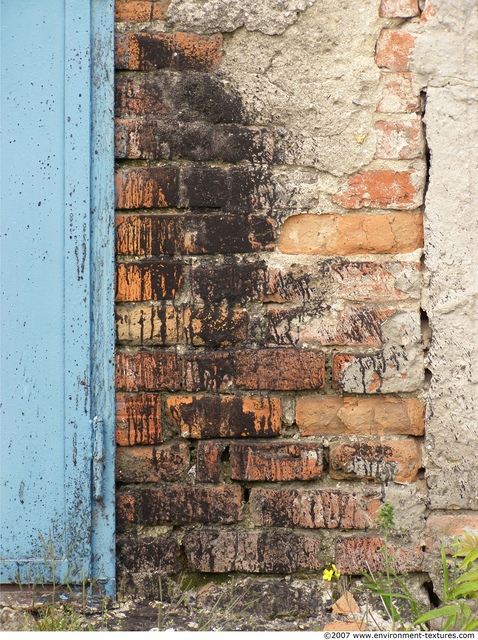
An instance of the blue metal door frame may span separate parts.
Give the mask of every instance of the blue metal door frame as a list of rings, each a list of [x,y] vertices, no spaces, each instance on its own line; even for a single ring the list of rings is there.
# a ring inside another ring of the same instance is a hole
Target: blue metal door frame
[[[2,245],[2,461],[0,510],[3,548],[0,569],[0,582],[67,581],[73,584],[90,577],[110,595],[115,594],[114,515],[114,283],[113,104],[113,0],[27,0],[21,3],[2,0]]]

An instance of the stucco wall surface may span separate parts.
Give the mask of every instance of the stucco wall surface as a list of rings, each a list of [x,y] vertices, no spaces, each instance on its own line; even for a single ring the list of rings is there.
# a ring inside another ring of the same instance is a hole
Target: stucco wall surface
[[[478,345],[477,334],[478,312],[478,179],[478,5],[472,0],[457,2],[441,0],[428,9],[430,16],[416,45],[413,65],[427,94],[425,115],[426,135],[430,153],[429,183],[425,203],[425,263],[430,275],[429,298],[426,307],[432,332],[432,338],[427,365],[432,374],[427,406],[426,433],[426,474],[431,509],[478,509],[478,472],[476,454],[478,447]]]

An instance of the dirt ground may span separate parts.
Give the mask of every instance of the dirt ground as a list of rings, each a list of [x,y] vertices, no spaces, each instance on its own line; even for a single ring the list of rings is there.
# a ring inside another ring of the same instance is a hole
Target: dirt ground
[[[304,580],[285,577],[272,580],[247,576],[234,578],[222,584],[211,582],[193,588],[186,582],[165,581],[161,601],[139,600],[112,601],[100,595],[84,595],[80,589],[57,589],[54,594],[46,587],[33,589],[3,586],[0,595],[0,631],[36,630],[67,631],[83,630],[122,631],[315,631],[327,629],[372,629],[389,629],[389,624],[380,614],[380,602],[371,602],[369,594],[353,590],[360,611],[346,614],[333,612],[332,607],[339,594],[333,592],[322,579]]]

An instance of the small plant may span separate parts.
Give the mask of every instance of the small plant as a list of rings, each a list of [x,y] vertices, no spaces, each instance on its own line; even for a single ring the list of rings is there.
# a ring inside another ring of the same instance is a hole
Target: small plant
[[[382,554],[385,573],[373,574],[369,567],[369,573],[362,572],[364,579],[364,589],[369,590],[380,596],[385,609],[390,618],[393,631],[399,628],[403,630],[407,628],[404,618],[399,606],[395,601],[400,600],[408,603],[413,619],[417,619],[423,613],[419,604],[413,596],[405,583],[392,568],[394,558],[391,553],[389,541],[394,525],[394,507],[390,503],[386,503],[381,506],[377,522],[384,537],[384,546],[378,551]],[[416,625],[422,624],[417,621]]]
[[[441,557],[444,581],[442,604],[441,606],[426,613],[417,619],[415,624],[421,624],[443,617],[442,631],[448,631],[452,629],[458,629],[462,631],[473,631],[478,628],[478,611],[473,612],[467,601],[478,598],[478,534],[465,534],[463,541],[459,543],[455,540],[455,552],[454,557],[455,561],[451,578],[447,562],[443,542],[441,546]],[[461,563],[457,568],[457,558],[465,556]]]

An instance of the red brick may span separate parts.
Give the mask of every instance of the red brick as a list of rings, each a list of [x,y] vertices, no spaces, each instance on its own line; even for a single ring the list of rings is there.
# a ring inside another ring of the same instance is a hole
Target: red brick
[[[382,330],[382,324],[394,313],[390,310],[378,310],[365,307],[346,308],[338,317],[330,316],[322,316],[317,313],[312,312],[308,315],[305,307],[282,308],[269,305],[267,312],[269,327],[268,340],[277,344],[292,345],[300,345],[304,344],[313,345],[381,346],[383,341]]]
[[[347,209],[371,208],[376,209],[412,210],[421,205],[421,193],[418,182],[421,186],[421,179],[412,171],[398,171],[388,170],[375,170],[360,172],[352,175],[348,181],[348,187],[341,195],[333,196],[332,201]]]
[[[338,537],[336,544],[336,563],[339,570],[346,574],[359,574],[363,572],[385,572],[384,556],[378,551],[383,548],[385,543],[384,538],[372,537]],[[398,547],[393,541],[390,545],[391,568],[395,573],[418,572],[422,570],[423,553],[419,544],[410,549]]]
[[[443,543],[447,554],[451,555],[455,553],[455,540],[461,538],[464,534],[473,532],[478,535],[478,512],[458,513],[455,512],[451,513],[431,513],[428,518],[426,524],[426,551],[429,553],[440,554],[442,542]]]
[[[414,74],[407,72],[395,73],[381,72],[380,79],[380,92],[381,98],[377,106],[377,112],[382,113],[418,113],[421,111],[420,86]]]
[[[326,274],[322,268],[324,265],[319,263],[313,266],[310,262],[307,265],[295,264],[285,268],[268,267],[266,277],[264,288],[260,296],[261,301],[267,303],[301,302],[301,303],[308,302],[312,299],[325,297],[329,284]]]
[[[127,391],[154,391],[167,390],[174,391],[179,389],[180,381],[177,356],[175,351],[136,351],[132,352],[116,352],[116,389]]]
[[[115,276],[116,302],[174,300],[183,282],[183,263],[174,261],[143,260],[138,262],[117,263]]]
[[[425,405],[417,399],[411,398],[394,398],[372,397],[368,398],[323,396],[299,396],[296,401],[296,421],[301,436],[328,435],[412,435],[419,436],[424,434],[424,425]]]
[[[161,412],[161,396],[157,394],[145,393],[130,394],[116,393],[116,443],[120,446],[144,445],[157,444],[162,443]]]
[[[134,255],[138,256],[149,255],[157,256],[179,252],[191,255],[198,255],[216,253],[247,253],[255,251],[270,251],[274,249],[275,234],[273,220],[251,216],[245,218],[241,216],[213,214],[207,215],[196,214],[176,216],[119,215],[116,219],[116,252],[120,255]]]
[[[408,18],[418,16],[420,12],[417,0],[382,0],[379,9],[379,16],[387,18]]]
[[[179,200],[179,171],[177,167],[161,167],[126,169],[117,171],[115,178],[116,196],[115,208],[124,209],[177,207]]]
[[[330,445],[329,454],[329,475],[335,479],[362,478],[370,478],[385,482],[392,480],[399,483],[406,483],[415,481],[419,470],[422,466],[421,447],[418,441],[414,439],[402,440],[404,441],[369,442],[334,443]]]
[[[420,118],[416,117],[411,120],[389,121],[377,121],[375,124],[375,130],[377,134],[377,143],[375,157],[379,159],[414,159],[422,156],[424,152],[424,145],[421,124]]]
[[[120,508],[118,512],[118,518],[120,526],[130,523],[148,526],[157,525],[161,523],[183,524],[195,522],[211,523],[215,522],[225,524],[239,521],[242,517],[242,489],[237,486],[205,487],[176,485],[172,486],[157,487],[145,486],[119,492],[118,496]]]
[[[147,74],[136,75],[129,73],[117,73],[115,77],[115,117],[124,118],[140,116],[147,117],[158,117],[167,115],[171,107],[167,103],[161,85]]]
[[[367,529],[373,526],[373,518],[376,514],[380,502],[375,499],[369,499],[346,492],[334,490],[300,489],[251,489],[249,503],[254,525],[268,527],[289,527],[338,529]]]
[[[184,443],[175,443],[158,447],[151,446],[131,447],[119,447],[116,452],[116,481],[124,483],[134,483],[166,481],[171,482],[181,480],[189,469],[189,447]]]
[[[240,309],[232,309],[225,306],[201,307],[183,307],[164,304],[149,305],[144,303],[133,305],[117,305],[116,310],[117,336],[118,342],[125,343],[133,346],[150,345],[164,346],[182,344],[197,346],[215,347],[232,345],[245,340],[247,336],[249,317],[247,311]]]
[[[170,4],[171,0],[115,0],[115,20],[121,22],[132,22],[130,23],[145,22],[155,20],[166,20],[166,12]]]
[[[293,441],[283,441],[268,443],[247,441],[245,442],[233,442],[230,447],[231,478],[235,480],[281,482],[299,480],[306,481],[321,478],[323,469],[323,449],[321,444],[313,443],[300,443]]]
[[[222,392],[230,391],[235,382],[235,376],[234,357],[230,352],[206,351],[195,351],[191,352],[186,352],[183,357],[183,388],[189,391],[195,392],[199,391]]]
[[[129,32],[117,35],[115,47],[115,65],[117,69],[141,70],[145,71],[164,68],[169,68],[181,71],[212,71],[218,67],[222,57],[222,36],[218,34],[207,36],[181,32],[152,34]]]
[[[192,571],[220,573],[236,572],[289,574],[301,570],[315,571],[324,567],[320,553],[321,547],[318,539],[309,535],[300,535],[289,532],[277,532],[273,531],[263,532],[244,530],[217,530],[188,531],[183,538],[183,545],[187,557],[188,567]]]
[[[173,421],[180,429],[182,437],[195,439],[225,437],[273,437],[281,434],[281,424],[282,416],[280,398],[267,398],[224,396],[174,396],[167,399],[167,408]]]
[[[415,45],[416,35],[405,31],[390,29],[383,29],[380,34],[377,43],[375,60],[378,67],[383,68],[385,67],[391,71],[396,71],[403,72],[408,70],[409,59]]]
[[[236,364],[237,386],[248,389],[281,390],[295,390],[318,389],[323,387],[325,382],[325,362],[323,353],[315,351],[300,351],[289,349],[267,349],[263,350],[242,350],[236,352]]]
[[[198,443],[197,456],[197,481],[202,482],[219,483],[221,479],[222,471],[221,459],[226,449],[226,443],[219,441],[202,441]]]

